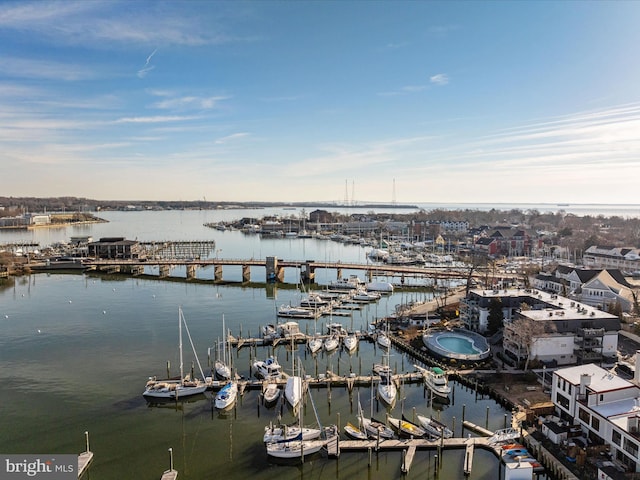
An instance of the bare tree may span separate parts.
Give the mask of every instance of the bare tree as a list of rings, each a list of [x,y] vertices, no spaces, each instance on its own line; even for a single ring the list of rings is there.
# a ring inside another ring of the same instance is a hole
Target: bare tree
[[[526,357],[524,370],[527,370],[531,359],[531,355],[536,343],[540,340],[545,332],[545,325],[528,318],[518,318],[505,327],[505,336],[504,341],[513,345],[518,349],[518,353],[524,350]]]

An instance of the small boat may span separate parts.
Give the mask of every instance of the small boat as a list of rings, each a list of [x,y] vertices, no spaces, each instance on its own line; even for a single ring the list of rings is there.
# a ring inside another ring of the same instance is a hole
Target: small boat
[[[231,408],[235,403],[237,397],[238,391],[238,387],[237,382],[233,381],[228,381],[225,385],[217,394],[215,398],[215,405],[216,409],[221,410],[225,410]]]
[[[368,292],[363,289],[359,289],[351,296],[351,300],[357,302],[372,302],[380,299],[380,294],[375,292]]]
[[[339,345],[340,341],[338,336],[337,335],[333,335],[324,340],[324,349],[328,352],[330,352],[336,350]]]
[[[322,347],[323,346],[323,342],[321,338],[317,336],[314,336],[308,339],[308,347],[311,353],[314,354],[318,352]]]
[[[366,418],[362,417],[361,420],[363,427],[367,433],[371,438],[377,438],[378,436],[382,439],[391,439],[395,436],[393,430],[386,425],[384,423],[373,418]]]
[[[448,381],[445,373],[440,367],[433,367],[429,369],[422,369],[425,385],[436,395],[443,398],[448,398],[452,388],[448,385]]]
[[[282,376],[282,367],[278,362],[276,358],[271,356],[264,361],[256,361],[252,364],[256,374],[259,378],[268,379],[280,379]]]
[[[292,355],[292,375],[288,377],[286,382],[284,394],[287,401],[288,401],[292,408],[296,409],[302,399],[303,391],[303,386],[302,377],[295,374],[295,357],[296,356]]]
[[[267,443],[266,450],[269,456],[277,458],[288,459],[299,458],[319,452],[327,442],[324,440],[306,440],[296,439],[294,440],[289,440]]]
[[[298,424],[290,425],[279,425],[275,426],[271,424],[265,427],[263,439],[263,443],[270,443],[290,440],[296,440],[300,435],[302,440],[312,440],[320,438],[322,432],[320,429],[304,427],[301,428]]]
[[[273,404],[277,401],[280,396],[280,390],[277,383],[266,381],[263,385],[263,397],[265,405],[269,405]]]
[[[447,426],[431,417],[427,417],[423,415],[417,414],[416,416],[421,426],[426,430],[429,435],[439,438],[441,437],[448,438],[453,438],[453,432]]]
[[[377,334],[377,343],[383,348],[388,349],[390,348],[391,342],[389,338],[385,333],[381,332]]]
[[[317,319],[319,315],[318,313],[312,310],[304,308],[291,306],[292,305],[281,305],[278,310],[277,315],[279,317],[291,318],[310,319]]]
[[[404,417],[400,419],[389,417],[389,422],[392,426],[398,433],[398,435],[407,438],[420,438],[426,435],[427,432],[419,426],[411,422],[407,421]]]
[[[377,387],[378,396],[384,404],[390,407],[394,407],[397,396],[397,388],[393,382],[391,370],[387,365],[377,365],[375,369],[380,377],[380,381]]]
[[[359,287],[364,285],[364,282],[355,275],[352,275],[348,278],[341,278],[335,281],[330,283],[328,288],[331,290],[355,290]]]
[[[227,345],[226,338],[227,332],[225,326],[225,319],[223,314],[222,320],[223,328],[223,337],[221,351],[222,349],[222,358],[220,358],[220,346],[218,343],[218,355],[216,360],[214,364],[214,374],[217,379],[225,381],[231,380],[231,370],[227,363]],[[229,353],[229,357],[231,356]]]
[[[352,333],[348,335],[343,339],[343,344],[348,353],[354,353],[358,346],[358,338],[356,334]]]
[[[325,307],[329,305],[331,301],[325,298],[314,292],[310,292],[306,298],[300,301],[300,307],[309,308],[314,308]]]
[[[345,433],[350,437],[354,439],[362,440],[366,440],[368,437],[367,432],[362,429],[354,425],[348,421],[344,428]]]
[[[194,379],[189,375],[185,375],[183,370],[183,356],[182,333],[183,325],[188,336],[194,355],[202,376],[204,379],[204,375],[199,361],[181,308],[180,307],[178,313],[179,326],[179,341],[180,377],[175,379],[158,380],[153,376],[147,381],[143,395],[145,398],[174,399],[182,398],[203,393],[208,388],[208,384],[204,380]]]

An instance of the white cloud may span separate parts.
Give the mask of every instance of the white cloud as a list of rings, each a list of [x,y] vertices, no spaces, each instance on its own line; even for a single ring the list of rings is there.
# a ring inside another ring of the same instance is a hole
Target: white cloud
[[[449,77],[446,75],[448,74],[440,73],[430,77],[430,82],[436,85],[441,85],[439,86],[445,85],[449,83]]]
[[[159,123],[174,122],[187,121],[200,118],[196,116],[144,116],[142,117],[123,117],[113,122],[114,123]]]
[[[69,63],[58,62],[46,60],[36,60],[5,56],[0,58],[0,68],[4,75],[20,78],[33,78],[72,81],[91,79],[97,76],[95,70],[90,68]]]
[[[215,140],[215,144],[224,144],[237,139],[249,136],[250,134],[247,132],[240,132],[238,133],[232,134]]]
[[[153,104],[152,107],[159,109],[171,109],[178,110],[192,108],[205,110],[215,108],[220,101],[228,99],[230,97],[222,96],[211,96],[207,97],[191,96],[183,96],[179,97],[167,98]],[[167,94],[163,96],[169,97],[171,95]]]

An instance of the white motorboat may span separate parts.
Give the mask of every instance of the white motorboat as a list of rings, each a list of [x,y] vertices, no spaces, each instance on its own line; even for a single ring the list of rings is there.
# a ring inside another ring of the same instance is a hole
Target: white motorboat
[[[354,290],[361,286],[365,283],[355,275],[352,275],[348,278],[341,278],[337,280],[330,283],[328,288],[331,290]]]
[[[180,377],[176,379],[157,380],[154,376],[147,381],[143,395],[147,398],[162,398],[177,399],[204,393],[209,385],[203,380],[195,379],[188,375],[184,375],[183,360],[182,329],[185,328],[193,351],[194,356],[200,370],[203,379],[204,377],[201,365],[198,358],[181,308],[179,308],[178,316],[179,338]]]
[[[423,375],[425,384],[433,393],[439,397],[448,399],[449,395],[451,392],[451,387],[449,386],[447,377],[445,372],[440,367],[425,368],[415,365],[414,365]]]
[[[289,318],[312,319],[316,319],[320,316],[318,312],[310,309],[292,306],[290,305],[281,305],[278,310],[277,315],[279,317]]]
[[[215,398],[215,405],[216,409],[221,410],[225,410],[233,407],[235,403],[237,397],[238,391],[238,387],[237,382],[233,381],[229,381],[217,394]]]
[[[355,302],[373,302],[379,300],[381,296],[378,292],[369,292],[363,289],[359,289],[351,296],[351,300]]]
[[[256,374],[259,378],[268,379],[280,379],[282,376],[282,366],[278,362],[276,358],[271,356],[264,361],[257,360],[253,364],[253,368]]]
[[[307,308],[318,308],[327,306],[332,302],[328,299],[324,298],[318,294],[314,292],[310,292],[307,297],[300,301],[300,307]]]
[[[271,382],[266,380],[263,386],[263,397],[265,405],[269,405],[273,404],[277,401],[280,396],[280,390],[277,383]]]
[[[365,285],[366,290],[370,292],[378,292],[382,293],[389,294],[393,293],[394,289],[393,284],[386,282],[370,282]]]

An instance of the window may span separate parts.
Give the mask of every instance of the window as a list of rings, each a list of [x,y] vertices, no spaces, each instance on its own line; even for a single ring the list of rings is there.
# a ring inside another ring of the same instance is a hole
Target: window
[[[612,435],[612,442],[619,446],[621,445],[621,433],[615,430],[613,430]]]
[[[564,396],[557,392],[556,401],[557,404],[565,409],[568,409],[569,407],[570,402],[568,398]]]
[[[632,456],[637,457],[638,451],[638,445],[634,442],[630,440],[626,437],[624,440],[624,450],[632,455]]]
[[[591,419],[591,425],[594,430],[599,431],[600,423],[599,419],[597,417],[593,416]]]
[[[581,408],[579,408],[578,416],[581,421],[588,425],[590,421],[590,414],[585,410]]]

